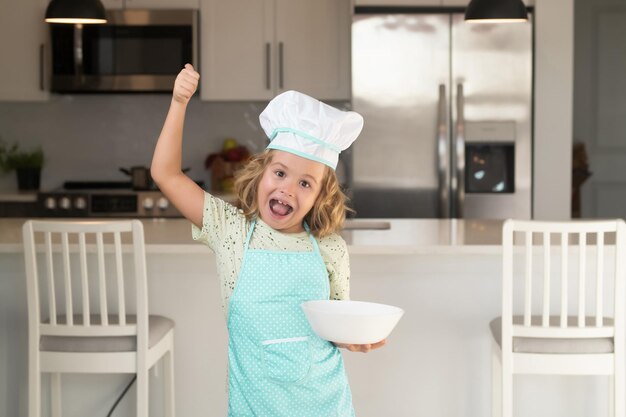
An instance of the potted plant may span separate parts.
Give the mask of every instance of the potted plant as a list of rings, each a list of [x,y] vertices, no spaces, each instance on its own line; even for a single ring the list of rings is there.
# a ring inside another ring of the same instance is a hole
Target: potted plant
[[[44,156],[42,147],[37,147],[31,150],[22,150],[17,142],[10,146],[0,141],[0,170],[5,173],[16,171],[19,190],[39,190],[41,172],[44,162]]]

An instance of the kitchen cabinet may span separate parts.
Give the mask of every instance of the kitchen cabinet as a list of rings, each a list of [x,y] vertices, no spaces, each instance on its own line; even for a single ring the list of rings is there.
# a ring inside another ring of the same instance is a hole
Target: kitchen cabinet
[[[355,0],[355,6],[406,6],[429,7],[465,7],[469,4],[470,0]],[[533,6],[536,0],[522,0],[526,6]]]
[[[466,6],[469,2],[469,0],[355,0],[355,6],[401,6],[434,7],[445,6],[459,6],[457,5]]]
[[[101,0],[106,9],[123,9],[127,8],[144,9],[199,9],[199,0]]]
[[[348,100],[350,96],[350,52],[351,0],[203,0],[201,6],[202,39],[201,98],[205,100],[268,100],[280,92],[294,89],[321,99],[330,100]]]
[[[48,2],[44,0],[3,1],[0,10],[0,49],[2,53],[0,69],[0,101],[43,101],[48,99],[48,83],[47,72],[49,55],[48,27],[44,20],[45,12]]]
[[[356,6],[423,6],[428,7],[451,6],[459,6],[466,7],[470,0],[355,0]]]

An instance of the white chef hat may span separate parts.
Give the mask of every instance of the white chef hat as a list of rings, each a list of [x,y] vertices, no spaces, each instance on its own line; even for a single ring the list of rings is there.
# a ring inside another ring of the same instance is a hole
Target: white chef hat
[[[267,148],[289,152],[305,158],[323,163],[335,169],[337,165],[339,153],[349,147],[359,135],[363,126],[363,117],[356,112],[340,110],[302,93],[295,91],[287,91],[272,99],[259,117],[261,126],[270,140]]]

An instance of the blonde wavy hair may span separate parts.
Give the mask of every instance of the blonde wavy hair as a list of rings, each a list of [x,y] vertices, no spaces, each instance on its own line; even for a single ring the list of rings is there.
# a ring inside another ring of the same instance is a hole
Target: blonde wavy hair
[[[341,189],[334,170],[326,166],[325,172],[320,185],[321,190],[313,206],[304,218],[314,236],[323,237],[341,230],[347,213],[354,211],[347,206],[347,198]],[[259,215],[257,196],[258,187],[266,167],[272,162],[273,150],[267,150],[254,156],[240,170],[235,173],[235,182],[234,187],[238,200],[238,206],[243,212],[247,219],[251,220]]]

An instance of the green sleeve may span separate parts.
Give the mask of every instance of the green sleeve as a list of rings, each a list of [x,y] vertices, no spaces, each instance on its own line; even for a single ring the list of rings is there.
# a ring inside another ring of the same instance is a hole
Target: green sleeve
[[[331,300],[349,300],[350,286],[350,271],[349,256],[346,243],[340,236],[335,234],[328,237],[320,247],[329,275],[330,297]]]
[[[245,220],[243,216],[236,207],[210,194],[205,192],[202,227],[201,229],[192,224],[192,238],[214,249],[219,245],[228,232],[228,227]]]

